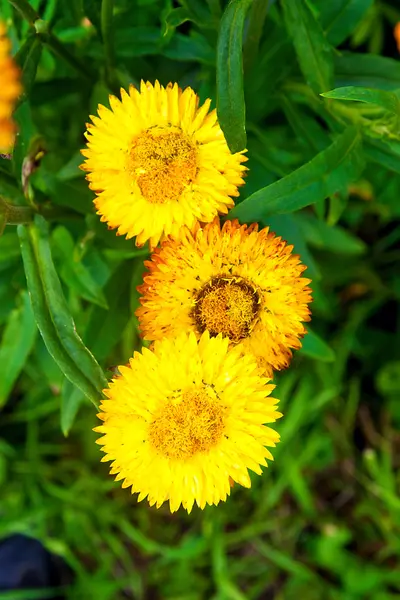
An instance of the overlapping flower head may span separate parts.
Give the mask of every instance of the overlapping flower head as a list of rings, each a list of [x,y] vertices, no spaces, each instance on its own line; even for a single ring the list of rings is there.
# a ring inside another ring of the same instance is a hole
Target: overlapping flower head
[[[148,240],[153,251],[142,286],[138,288],[142,295],[137,313],[144,339],[153,341],[151,349],[143,348],[119,372],[104,392],[107,399],[102,401],[99,428],[105,461],[112,461],[111,473],[152,505],[160,506],[168,500],[172,512],[181,506],[190,511],[195,503],[201,508],[227,499],[233,482],[250,487],[249,469],[259,474],[280,436],[267,425],[281,416],[276,409],[277,401],[269,396],[274,386],[268,382],[274,371],[286,367],[305,332],[303,322],[309,320],[310,281],[302,276],[305,267],[287,244],[266,229],[259,231],[257,224],[241,226],[237,221],[228,221],[221,227],[218,215],[229,212],[246,170],[244,153],[231,154],[209,99],[200,108],[198,96],[189,88],[181,91],[175,83],[165,87],[142,82],[139,90],[131,86],[128,93],[121,89],[121,100],[110,95],[111,110],[99,105],[98,114],[87,127],[84,171],[96,195],[95,204],[102,221],[142,246]]]
[[[274,386],[261,374],[254,356],[243,351],[240,345],[229,347],[229,339],[218,336],[213,338],[205,331],[198,341],[194,333],[181,332],[175,339],[165,339],[155,342],[153,350],[143,348],[141,353],[135,353],[128,366],[119,368],[120,376],[115,378],[105,392],[107,399],[102,401],[99,417],[104,423],[95,429],[103,435],[98,441],[105,453],[103,461],[112,461],[111,473],[127,487],[139,494],[139,501],[147,497],[150,504],[158,507],[168,500],[172,513],[181,505],[190,512],[195,502],[202,509],[207,504],[217,504],[229,496],[232,481],[250,488],[249,469],[259,474],[267,459],[273,459],[269,449],[278,442],[279,436],[269,425],[282,415],[276,411],[277,401],[269,396]]]
[[[192,227],[196,221],[209,222],[218,214],[226,214],[233,203],[232,197],[238,196],[238,186],[242,185],[245,168],[242,163],[247,160],[243,153],[231,154],[217,119],[216,110],[210,111],[210,99],[199,107],[199,98],[191,88],[181,90],[177,84],[170,84],[165,88],[157,82],[153,84],[142,82],[139,90],[131,86],[128,93],[121,89],[121,100],[110,95],[110,110],[99,104],[97,116],[91,116],[92,124],[87,125],[87,148],[81,152],[87,158],[82,167],[86,172],[90,187],[96,194],[95,205],[102,220],[128,238],[136,237],[136,245],[143,245],[148,239],[154,248],[165,235],[177,236],[182,226]]]
[[[254,354],[268,376],[272,377],[272,372],[288,366],[292,355],[291,350],[301,347],[300,339],[305,333],[303,322],[310,320],[308,304],[311,300],[310,280],[302,276],[305,267],[292,252],[293,248],[265,228],[259,232],[256,224],[249,226],[241,225],[236,221],[228,221],[222,226],[216,221],[201,228],[198,224],[193,231],[183,229],[179,239],[170,239],[156,249],[146,264],[148,271],[139,289],[141,306],[136,312],[144,339],[153,340],[176,336],[182,330],[193,331],[198,338],[206,329],[212,335],[223,334],[234,344],[241,342],[245,350]]]
[[[15,135],[15,126],[12,120],[12,115],[16,100],[21,91],[20,76],[18,69],[10,55],[11,44],[6,35],[6,30],[4,25],[0,20],[0,153],[6,153],[10,151],[14,143]]]

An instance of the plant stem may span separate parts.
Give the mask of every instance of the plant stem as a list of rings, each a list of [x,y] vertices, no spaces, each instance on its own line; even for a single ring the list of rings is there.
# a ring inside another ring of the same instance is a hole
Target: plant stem
[[[0,212],[1,222],[5,224],[12,225],[22,224],[31,222],[34,218],[35,214],[40,214],[48,220],[54,219],[71,218],[77,218],[77,214],[61,207],[43,204],[37,205],[37,208],[22,206],[17,206],[10,204],[0,197]]]
[[[23,223],[28,223],[32,221],[34,214],[34,210],[30,207],[22,207],[10,205],[2,201],[5,218],[7,224],[15,225]]]
[[[47,22],[40,19],[40,16],[27,0],[9,0],[10,4],[14,7],[31,26],[35,28],[37,34],[42,43],[48,46],[50,50],[61,58],[86,79],[93,80],[94,78],[91,72],[84,63],[74,56],[58,38],[49,30],[49,26]]]

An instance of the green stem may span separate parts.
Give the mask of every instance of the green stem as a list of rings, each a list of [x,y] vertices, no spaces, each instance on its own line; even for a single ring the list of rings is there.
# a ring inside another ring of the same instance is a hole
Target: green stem
[[[31,26],[34,27],[39,38],[43,44],[47,45],[52,52],[57,55],[70,65],[73,69],[80,73],[85,79],[93,80],[94,77],[86,65],[73,55],[57,37],[49,30],[49,26],[47,22],[40,19],[39,15],[27,0],[9,0],[10,4],[14,7]]]
[[[102,0],[101,11],[101,29],[104,46],[106,70],[106,80],[108,85],[112,91],[118,92],[118,83],[115,76],[114,69],[115,60],[114,49],[113,11],[114,7],[114,0]]]
[[[22,207],[14,206],[4,203],[4,212],[7,224],[14,225],[24,223],[28,223],[32,221],[34,214],[34,210],[30,207]]]
[[[49,206],[45,204],[37,205],[36,208],[23,206],[17,206],[10,204],[0,197],[0,215],[5,224],[13,225],[29,223],[33,221],[35,214],[40,214],[48,220],[67,218],[65,219],[75,218],[79,215],[61,207],[53,206]]]

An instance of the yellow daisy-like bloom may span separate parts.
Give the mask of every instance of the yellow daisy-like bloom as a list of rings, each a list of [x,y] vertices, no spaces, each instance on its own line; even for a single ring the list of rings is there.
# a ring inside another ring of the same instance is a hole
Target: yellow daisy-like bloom
[[[9,152],[14,143],[15,135],[15,126],[11,118],[15,102],[21,91],[21,86],[19,80],[19,71],[10,55],[11,44],[6,35],[6,30],[4,24],[0,21],[0,152],[4,153]]]
[[[229,348],[229,340],[220,336],[211,339],[206,331],[198,341],[193,333],[183,333],[174,340],[165,339],[154,343],[153,350],[143,348],[141,353],[135,353],[128,366],[119,367],[120,376],[114,379],[104,393],[108,398],[102,401],[99,417],[104,422],[94,430],[104,434],[98,441],[105,453],[103,461],[113,461],[110,473],[116,475],[116,480],[123,480],[122,487],[131,487],[132,493],[139,492],[139,502],[147,497],[150,504],[158,507],[168,500],[172,513],[182,505],[189,513],[195,503],[201,508],[224,501],[230,493],[232,481],[249,488],[251,484],[248,469],[261,474],[261,469],[272,456],[267,447],[273,447],[279,440],[279,434],[267,425],[282,415],[276,411],[277,401],[269,396],[274,387],[262,376],[253,355],[244,354],[241,345]]]
[[[183,230],[179,239],[166,240],[152,255],[151,260],[146,262],[148,274],[144,276],[144,284],[137,289],[144,295],[139,299],[142,305],[136,312],[144,340],[155,340],[164,337],[174,337],[182,330],[194,331],[198,337],[207,329],[213,337],[220,333],[229,338],[233,344],[242,342],[248,352],[252,352],[270,377],[273,369],[281,369],[288,366],[292,355],[291,350],[301,347],[300,339],[306,331],[302,322],[310,320],[308,304],[311,300],[310,280],[301,276],[306,267],[300,263],[299,256],[291,254],[293,248],[270,232],[268,228],[258,231],[257,225],[241,226],[237,220],[226,222],[221,230],[219,223],[215,222],[193,231]]]
[[[183,224],[191,228],[196,221],[209,222],[219,213],[226,214],[234,203],[231,197],[238,195],[237,187],[244,183],[242,176],[246,169],[241,163],[248,159],[241,153],[231,154],[217,120],[216,110],[209,112],[210,99],[199,108],[199,98],[190,87],[182,91],[177,84],[170,84],[165,88],[158,83],[153,84],[141,82],[140,91],[131,85],[128,93],[121,88],[121,101],[114,96],[109,97],[111,111],[99,104],[97,117],[90,117],[94,124],[87,124],[87,148],[81,152],[87,158],[82,167],[87,172],[90,188],[96,192],[95,206],[103,221],[129,239],[136,236],[136,245],[143,245],[148,239],[154,247],[162,237],[170,234],[176,236]]]

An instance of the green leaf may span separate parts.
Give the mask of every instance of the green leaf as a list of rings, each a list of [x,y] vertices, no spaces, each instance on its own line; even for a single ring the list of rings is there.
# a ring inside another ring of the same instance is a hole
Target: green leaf
[[[323,249],[341,254],[359,255],[366,251],[366,245],[358,238],[354,236],[347,230],[338,226],[329,226],[326,222],[316,218],[312,215],[304,214],[297,214],[297,221],[306,241],[311,245],[317,248]]]
[[[34,344],[37,329],[29,298],[28,293],[24,292],[22,296],[22,301],[20,306],[12,311],[7,322],[0,345],[0,363],[1,367],[0,388],[0,407],[2,407],[6,402],[15,382],[17,379]]]
[[[22,193],[15,179],[11,174],[4,170],[0,168],[0,195],[5,197],[9,199],[16,200],[18,204],[24,203],[24,198]]]
[[[59,205],[72,209],[82,214],[93,213],[93,200],[94,196],[92,191],[88,187],[87,182],[82,178],[78,178],[66,180],[60,180],[52,174],[45,173],[41,173],[43,180],[43,191],[51,196],[53,203]]]
[[[105,360],[113,348],[121,338],[121,335],[131,316],[131,311],[127,301],[129,290],[130,279],[126,274],[135,272],[135,263],[131,263],[124,262],[116,271],[108,283],[105,289],[106,295],[109,305],[109,310],[105,310],[94,306],[90,314],[84,337],[85,341],[90,347],[96,357],[100,360]],[[142,265],[142,260],[138,259]]]
[[[348,184],[359,176],[364,165],[360,150],[361,137],[356,128],[350,127],[343,133],[325,150],[316,155],[312,160],[282,179],[256,192],[247,198],[230,212],[230,218],[237,218],[244,222],[258,221],[267,216],[276,213],[286,213],[294,211],[324,199],[336,192],[346,188]]]
[[[299,352],[312,358],[325,362],[331,362],[335,360],[335,354],[333,350],[316,334],[307,326],[307,333],[302,341],[302,346]]]
[[[219,121],[229,147],[232,152],[237,152],[246,149],[245,110],[245,105],[243,83],[242,45],[244,21],[247,10],[250,5],[250,0],[231,0],[226,9],[221,20],[217,51],[217,109]]]
[[[60,419],[61,429],[65,437],[67,437],[74,422],[80,406],[85,402],[85,398],[80,389],[76,387],[67,379],[65,379],[61,395],[61,408]]]
[[[335,55],[335,87],[350,86],[360,86],[369,88],[393,91],[400,88],[400,61],[378,55],[346,52],[342,52],[339,54]]]
[[[164,20],[163,35],[164,37],[172,33],[175,29],[175,28],[184,23],[191,20],[192,18],[190,11],[183,7],[176,8],[172,8],[166,16]]]
[[[38,66],[42,52],[42,44],[36,33],[34,33],[29,35],[17,54],[15,58],[16,62],[20,66],[22,71],[21,78],[23,89],[23,93],[20,99],[20,103],[28,97],[35,80]]]
[[[109,307],[101,287],[98,285],[75,252],[75,244],[73,238],[67,229],[63,226],[59,226],[52,232],[52,239],[56,245],[57,251],[60,257],[60,275],[64,282],[81,297],[106,309]]]
[[[155,54],[159,54],[161,39],[161,33],[159,28],[147,27],[130,27],[132,28],[119,29],[115,41],[115,51],[118,57],[124,57],[131,58],[137,56],[142,56]],[[100,51],[103,51],[102,46]]]
[[[314,117],[310,117],[308,114],[301,110],[299,106],[294,102],[290,101],[288,97],[284,96],[282,98],[282,108],[288,121],[297,137],[304,143],[305,141],[314,152],[322,151],[329,145],[330,139],[327,131],[320,126]]]
[[[299,218],[302,214],[299,213],[295,214],[287,214],[275,215],[268,218],[262,223],[268,226],[275,234],[281,237],[289,244],[294,246],[294,252],[300,256],[302,262],[307,266],[306,277],[311,278],[314,282],[321,279],[321,272],[309,250],[303,233],[299,225]]]
[[[38,267],[52,320],[59,334],[64,346],[80,367],[82,371],[98,390],[103,389],[105,383],[103,372],[88,349],[83,344],[76,331],[75,325],[63,294],[60,282],[53,263],[49,242],[48,224],[42,216],[36,214],[34,223],[30,228],[32,244],[37,259]]]
[[[282,0],[286,25],[294,44],[298,58],[301,70],[307,82],[317,94],[332,88],[333,78],[333,60],[332,49],[326,38],[321,26],[315,17],[309,5],[307,0]]]
[[[337,88],[328,92],[320,94],[324,97],[341,100],[358,101],[365,103],[377,105],[395,114],[400,115],[400,102],[397,96],[392,92],[375,89],[361,87],[345,86],[346,87]]]
[[[14,231],[8,229],[0,238],[0,270],[7,268],[12,264],[18,259],[20,259],[20,249],[17,236],[16,236]]]
[[[243,61],[245,73],[253,66],[253,65],[258,53],[259,47],[263,32],[264,24],[267,14],[268,9],[270,4],[269,0],[253,0],[250,8],[243,47]]]
[[[371,160],[396,173],[400,174],[400,143],[397,141],[392,141],[388,142],[370,138],[366,141],[364,150],[366,157]]]
[[[211,14],[206,6],[205,0],[179,0],[179,4],[191,15],[191,19],[197,23],[202,25],[209,24],[211,18]]]
[[[107,384],[104,374],[93,356],[83,343],[77,332],[61,289],[61,285],[54,267],[51,255],[48,236],[48,225],[41,216],[36,215],[34,223],[27,227],[22,225],[18,226],[18,230],[27,281],[33,310],[38,327],[49,352],[67,378],[79,388],[96,405],[103,389]]]
[[[328,40],[333,46],[337,46],[341,43],[354,32],[354,30],[365,14],[373,4],[373,0],[329,0],[329,3],[325,0],[313,0],[317,6],[321,10],[320,19]]]
[[[179,33],[175,33],[170,42],[162,51],[163,55],[170,59],[178,61],[193,61],[208,65],[215,66],[215,51],[203,35],[192,30],[189,35],[184,35]]]

